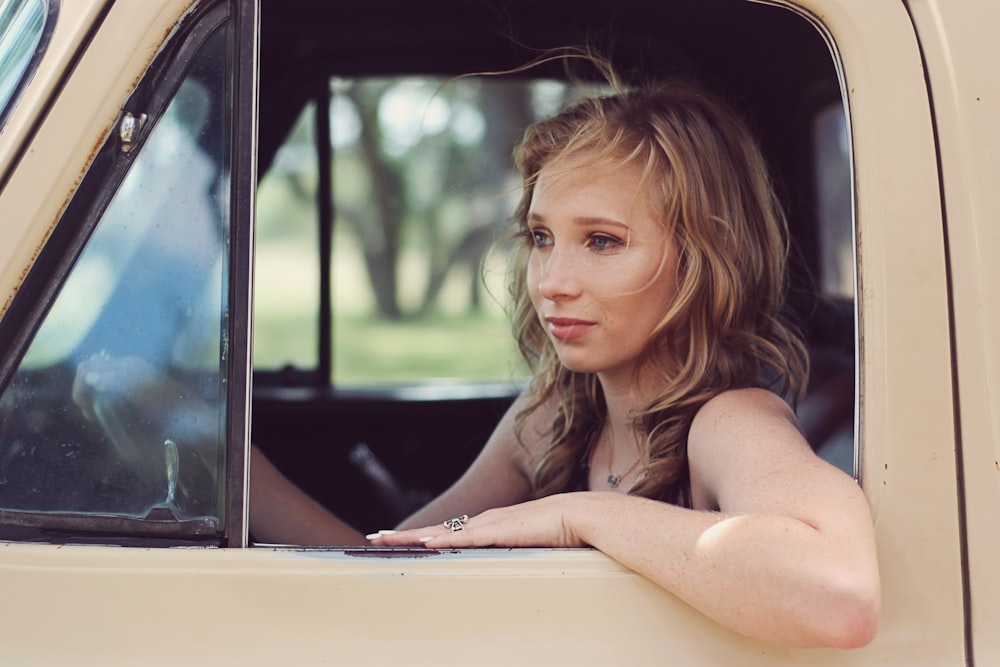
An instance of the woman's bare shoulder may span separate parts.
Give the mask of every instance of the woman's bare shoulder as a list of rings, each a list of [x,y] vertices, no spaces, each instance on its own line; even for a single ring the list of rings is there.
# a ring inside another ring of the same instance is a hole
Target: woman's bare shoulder
[[[742,388],[724,391],[706,402],[693,418],[689,434],[689,447],[698,445],[704,441],[714,442],[720,438],[737,442],[765,434],[773,437],[776,430],[799,444],[805,444],[794,413],[788,403],[773,392],[762,388]]]
[[[696,506],[714,506],[723,502],[724,490],[732,488],[737,483],[767,478],[791,467],[812,467],[817,460],[801,432],[792,409],[781,397],[765,389],[748,388],[726,391],[708,401],[694,417],[688,436],[688,454],[693,496]]]

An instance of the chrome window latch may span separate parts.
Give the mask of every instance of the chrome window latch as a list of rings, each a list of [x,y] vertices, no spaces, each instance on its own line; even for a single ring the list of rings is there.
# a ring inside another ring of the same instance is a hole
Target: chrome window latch
[[[147,114],[141,114],[136,116],[130,112],[125,112],[122,117],[119,126],[119,136],[121,143],[121,152],[128,153],[134,148],[135,144],[138,139],[138,135],[145,123],[147,118]]]

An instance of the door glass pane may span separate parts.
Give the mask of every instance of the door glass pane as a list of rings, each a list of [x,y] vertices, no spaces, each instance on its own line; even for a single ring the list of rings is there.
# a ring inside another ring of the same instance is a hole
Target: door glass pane
[[[82,512],[144,517],[154,510],[168,509],[176,518],[219,517],[224,448],[227,258],[230,204],[226,30],[218,30],[202,49],[168,107],[156,123],[73,268],[0,402],[0,508],[35,511]]]

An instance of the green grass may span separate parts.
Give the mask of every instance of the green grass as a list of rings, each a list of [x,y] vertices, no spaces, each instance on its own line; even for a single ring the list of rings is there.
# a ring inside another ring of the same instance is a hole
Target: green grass
[[[518,354],[505,315],[492,313],[491,314],[434,315],[418,319],[395,322],[363,315],[341,315],[334,324],[334,383],[340,385],[363,385],[442,381],[505,381],[526,376],[526,369]],[[289,316],[255,321],[255,368],[278,368],[288,363],[304,368],[314,367],[316,360],[316,324],[308,318]]]
[[[422,381],[432,379],[449,380],[504,381],[523,376],[526,372],[519,357],[505,316],[467,314],[456,316],[431,316],[412,321],[396,322],[360,317],[342,318],[335,330],[335,378],[342,383],[368,383]]]

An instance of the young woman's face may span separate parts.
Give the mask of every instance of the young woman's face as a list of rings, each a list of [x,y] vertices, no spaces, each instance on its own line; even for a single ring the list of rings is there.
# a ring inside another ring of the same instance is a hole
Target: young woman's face
[[[536,312],[564,365],[575,372],[601,373],[607,379],[619,374],[626,381],[676,293],[676,251],[664,228],[650,210],[648,193],[641,186],[641,168],[637,165],[622,166],[588,162],[585,155],[557,167],[543,167],[533,190],[528,222],[534,244],[527,267],[527,286]]]

